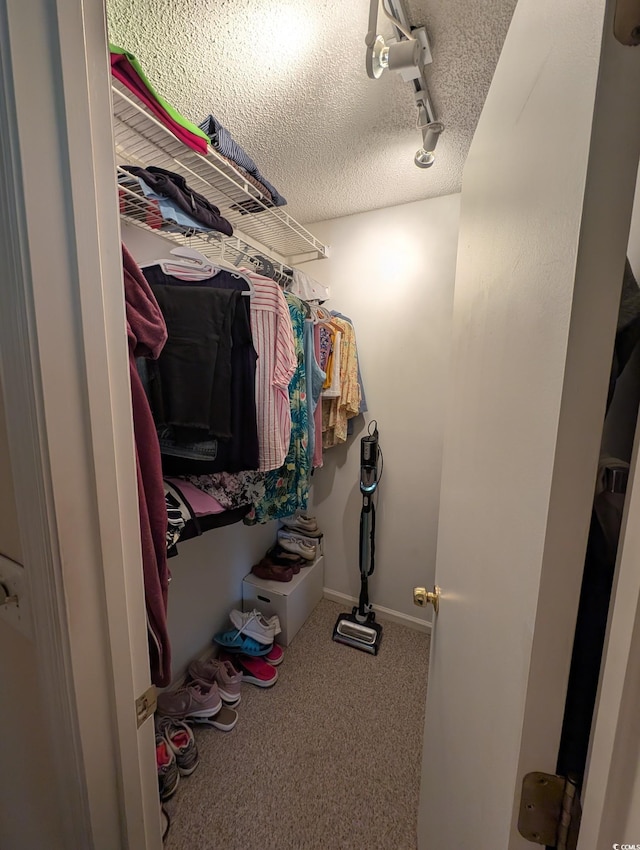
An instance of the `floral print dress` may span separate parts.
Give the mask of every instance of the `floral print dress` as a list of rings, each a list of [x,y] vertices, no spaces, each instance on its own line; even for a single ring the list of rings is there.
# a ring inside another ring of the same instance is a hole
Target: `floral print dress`
[[[310,482],[310,461],[308,451],[308,436],[309,430],[304,349],[304,324],[308,308],[300,299],[290,293],[285,293],[293,326],[297,361],[297,367],[289,386],[289,395],[291,410],[291,436],[289,450],[283,465],[278,469],[264,473],[264,495],[254,503],[254,508],[243,521],[247,524],[261,523],[292,515],[298,509],[304,510],[307,506]]]

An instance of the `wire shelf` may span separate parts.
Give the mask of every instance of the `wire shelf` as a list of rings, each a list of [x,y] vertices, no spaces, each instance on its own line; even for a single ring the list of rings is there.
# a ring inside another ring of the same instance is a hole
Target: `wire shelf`
[[[236,266],[252,266],[259,271],[265,271],[264,259],[270,260],[274,268],[272,276],[284,283],[291,280],[292,272],[288,263],[273,256],[266,257],[235,233],[231,238],[215,231],[198,231],[167,220],[162,217],[156,202],[145,197],[135,178],[122,168],[118,167],[118,185],[120,216],[127,223],[164,237],[179,245],[191,248],[199,252],[209,259]]]
[[[235,253],[244,257],[262,255],[279,265],[289,265],[327,256],[327,247],[281,208],[268,206],[264,195],[210,145],[208,155],[204,156],[187,147],[149,113],[119,81],[114,80],[112,85],[116,155],[118,165],[158,166],[181,174],[192,188],[209,199],[234,228],[233,238],[212,231],[189,236],[183,228],[163,229],[148,224],[153,220],[153,206],[141,195],[135,202],[130,189],[121,189],[121,215],[126,220],[200,251],[210,258],[230,258]],[[242,208],[248,204],[260,211],[248,213]],[[127,203],[122,203],[124,191]]]

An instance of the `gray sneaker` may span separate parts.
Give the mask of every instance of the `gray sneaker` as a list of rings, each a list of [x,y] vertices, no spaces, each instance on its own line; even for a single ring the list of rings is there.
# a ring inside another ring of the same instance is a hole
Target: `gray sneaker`
[[[184,720],[200,717],[208,717],[218,712],[222,706],[222,701],[216,684],[199,681],[193,681],[176,691],[165,691],[158,696],[158,713],[175,719]]]
[[[236,669],[230,661],[224,661],[212,656],[204,660],[197,659],[190,663],[188,670],[189,676],[197,682],[201,682],[206,684],[215,683],[221,697],[224,702],[234,706],[240,702],[241,696],[241,686],[243,674]]]
[[[301,514],[297,514],[292,516],[281,519],[282,525],[291,530],[313,537],[320,537],[322,534],[319,529],[315,517],[309,517]]]
[[[163,716],[156,719],[156,731],[163,736],[174,755],[180,776],[187,776],[193,773],[199,764],[199,757],[194,735],[188,725],[182,721]]]
[[[317,541],[294,532],[290,532],[284,529],[278,531],[277,539],[278,543],[281,547],[289,552],[300,555],[307,560],[312,561],[316,559],[317,555]]]
[[[168,742],[161,734],[156,731],[156,758],[158,781],[160,797],[162,801],[166,800],[174,794],[177,788],[180,778],[175,755],[169,746]]]

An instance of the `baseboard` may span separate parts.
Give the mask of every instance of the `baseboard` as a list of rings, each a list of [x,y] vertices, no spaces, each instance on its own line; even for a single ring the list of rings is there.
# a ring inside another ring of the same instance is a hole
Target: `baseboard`
[[[429,622],[385,607],[373,604],[373,608],[381,620],[388,620],[418,631],[431,633],[433,625]],[[331,590],[325,587],[323,593],[325,599],[347,606],[352,606],[358,603],[357,599],[346,594]]]

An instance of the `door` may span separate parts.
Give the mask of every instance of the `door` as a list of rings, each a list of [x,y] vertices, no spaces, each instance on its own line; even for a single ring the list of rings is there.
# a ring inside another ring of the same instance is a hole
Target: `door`
[[[419,821],[419,850],[471,847],[482,850],[516,850],[533,846],[520,837],[516,827],[522,777],[530,771],[555,772],[597,463],[640,143],[640,54],[615,42],[612,35],[613,4],[598,0],[519,0],[465,168],[454,309],[454,340],[445,439],[436,576],[443,593],[433,633]]]
[[[123,290],[104,8],[92,0],[6,0],[0,4],[0,254],[3,263],[0,320],[0,371],[20,544],[11,548],[16,564],[0,558],[0,571],[11,571],[22,615],[18,630],[8,608],[0,608],[0,716],[7,745],[9,793],[0,794],[0,844],[25,850],[80,848],[142,850],[161,846],[152,718],[137,724],[136,699],[149,686],[149,676]]]

